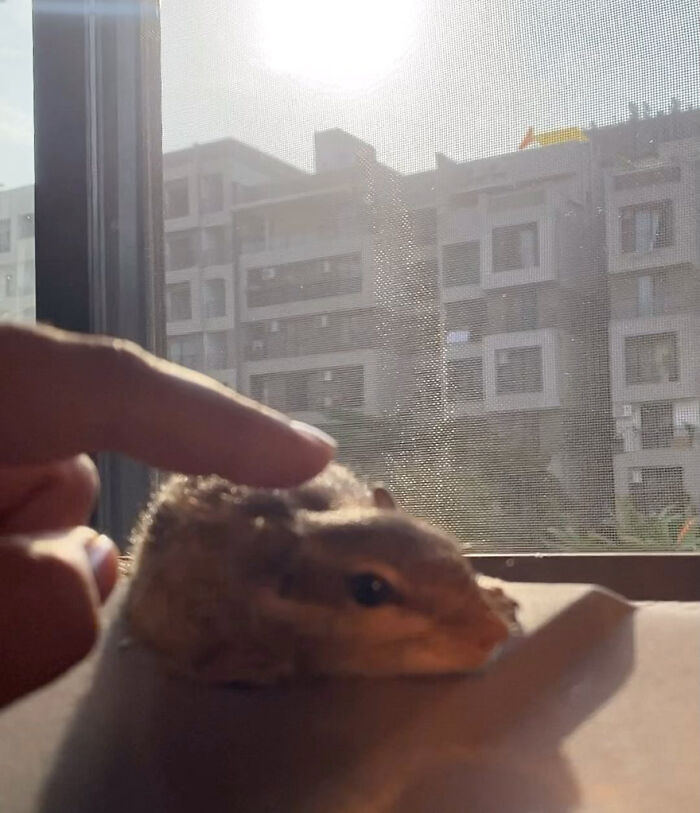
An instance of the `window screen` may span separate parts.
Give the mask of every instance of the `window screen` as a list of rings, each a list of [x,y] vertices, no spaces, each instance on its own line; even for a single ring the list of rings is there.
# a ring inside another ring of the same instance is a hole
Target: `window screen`
[[[700,19],[694,5],[679,1],[599,4],[393,0],[349,3],[273,0],[187,4],[164,0],[162,11],[164,197],[169,355],[230,383],[246,395],[323,427],[339,439],[339,457],[367,476],[382,479],[405,507],[438,522],[483,551],[656,549],[690,521],[680,545],[694,546],[700,493],[700,333],[700,258],[697,241],[700,135]],[[188,311],[184,285],[191,291],[192,319],[185,324],[175,317]],[[670,523],[674,533],[655,533],[653,523]]]

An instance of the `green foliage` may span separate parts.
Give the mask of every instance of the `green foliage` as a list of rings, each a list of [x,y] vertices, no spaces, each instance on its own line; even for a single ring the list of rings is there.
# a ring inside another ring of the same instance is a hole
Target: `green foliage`
[[[639,511],[631,500],[620,500],[616,517],[612,519],[613,532],[611,538],[578,528],[570,522],[549,528],[547,548],[573,551],[598,550],[602,547],[607,550],[650,551],[700,551],[700,517],[690,512],[685,513],[670,507],[649,515]]]

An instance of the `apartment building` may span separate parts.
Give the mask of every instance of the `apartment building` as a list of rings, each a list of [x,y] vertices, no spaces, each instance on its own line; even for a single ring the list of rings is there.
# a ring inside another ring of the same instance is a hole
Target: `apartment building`
[[[437,164],[438,228],[441,304],[444,328],[444,399],[446,412],[462,423],[465,432],[479,431],[486,424],[507,447],[548,460],[550,469],[567,491],[599,514],[610,504],[610,451],[604,440],[609,432],[609,403],[603,381],[597,380],[589,359],[606,355],[605,276],[594,258],[594,228],[591,222],[591,156],[588,144],[570,143],[552,149],[518,153],[459,164],[439,155]]]
[[[169,358],[188,367],[202,371],[233,387],[237,386],[236,302],[232,210],[242,189],[283,179],[301,177],[304,173],[279,160],[232,139],[224,139],[164,155],[164,191],[167,345]]]
[[[383,192],[395,174],[377,162],[373,148],[342,130],[331,130],[315,134],[315,173],[294,179],[244,190],[233,210],[236,230],[237,275],[243,363],[240,390],[269,405],[315,423],[327,422],[329,413],[340,410],[359,410],[374,414],[383,411],[392,389],[383,380],[382,329],[378,308],[382,262],[378,260],[377,225]]]
[[[628,496],[647,510],[657,510],[670,505],[687,504],[700,505],[700,234],[700,132],[696,129],[695,137],[678,137],[661,143],[626,162],[612,161],[604,168],[610,313],[610,349],[611,395],[616,428],[614,468],[616,494]]]
[[[404,176],[379,163],[372,146],[337,128],[315,134],[315,172],[305,173],[233,141],[219,142],[166,156],[165,184],[169,353],[172,359],[203,369],[257,399],[312,422],[325,423],[343,409],[378,415],[407,414],[448,419],[467,439],[489,429],[511,448],[542,457],[567,491],[599,516],[612,509],[612,491],[650,509],[682,499],[700,503],[696,432],[698,421],[698,281],[697,140],[700,136],[700,116],[693,112],[592,130],[589,141],[460,163],[438,154],[433,171]]]
[[[27,186],[6,190],[0,190],[0,319],[7,319],[25,321],[35,321],[35,312],[34,186]]]

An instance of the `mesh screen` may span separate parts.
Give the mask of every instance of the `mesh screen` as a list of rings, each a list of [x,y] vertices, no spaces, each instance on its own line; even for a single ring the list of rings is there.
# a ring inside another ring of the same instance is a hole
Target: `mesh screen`
[[[163,4],[164,184],[169,357],[214,376],[245,394],[326,429],[339,440],[339,459],[391,488],[406,508],[439,523],[481,551],[679,550],[700,548],[697,507],[700,502],[700,218],[700,133],[698,40],[700,11],[688,2],[457,2],[450,0],[204,2]]]

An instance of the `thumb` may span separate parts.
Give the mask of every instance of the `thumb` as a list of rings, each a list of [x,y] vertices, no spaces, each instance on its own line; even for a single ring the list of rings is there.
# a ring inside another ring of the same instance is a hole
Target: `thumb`
[[[0,706],[52,680],[86,655],[96,641],[98,628],[98,606],[115,584],[117,569],[116,550],[112,542],[86,527],[78,527],[56,533],[31,536],[13,536],[0,539]]]

